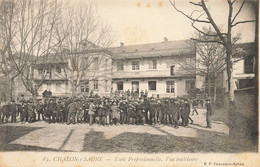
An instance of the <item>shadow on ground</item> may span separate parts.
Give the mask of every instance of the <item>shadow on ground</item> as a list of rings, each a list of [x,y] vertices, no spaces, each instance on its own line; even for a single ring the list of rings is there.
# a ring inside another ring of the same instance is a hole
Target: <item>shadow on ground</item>
[[[16,144],[8,144],[11,142],[33,131],[42,128],[37,127],[33,127],[17,126],[0,126],[0,151],[60,151],[58,150],[44,148],[33,146],[28,146]],[[45,141],[48,142],[50,141]]]
[[[104,132],[97,132],[92,130],[86,134],[83,147],[83,151],[92,152],[127,152],[154,153],[159,153],[182,152],[212,152],[227,153],[250,152],[256,152],[258,148],[253,146],[249,143],[239,143],[233,140],[230,140],[228,135],[215,132],[204,131],[202,130],[198,130],[198,138],[178,137],[171,134],[157,127],[153,127],[156,129],[167,135],[154,135],[146,133],[133,133],[127,132],[116,136],[110,139],[104,139]]]

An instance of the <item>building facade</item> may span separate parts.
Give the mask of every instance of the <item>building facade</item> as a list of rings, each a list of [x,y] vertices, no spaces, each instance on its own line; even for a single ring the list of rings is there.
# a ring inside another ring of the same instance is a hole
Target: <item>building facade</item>
[[[163,42],[126,46],[121,42],[121,46],[110,48],[106,51],[94,50],[88,53],[82,52],[73,55],[61,54],[64,56],[48,56],[48,60],[39,61],[34,69],[34,82],[41,85],[38,90],[38,97],[46,90],[51,90],[53,96],[88,96],[92,93],[93,95],[97,94],[101,96],[110,96],[111,92],[120,91],[133,91],[138,93],[147,91],[149,97],[175,97],[188,95],[190,90],[194,90],[195,88],[206,89],[207,85],[207,78],[196,75],[196,71],[187,71],[180,63],[184,61],[192,66],[196,65],[196,52],[195,47],[191,46],[189,40],[175,41],[169,41],[165,38]],[[235,62],[233,66],[234,80],[237,89],[240,89],[253,86],[254,80],[255,53],[252,47],[253,43],[237,44],[234,48],[234,54],[233,58]],[[20,78],[18,76],[15,80],[15,87],[14,93],[17,98],[21,95],[30,96],[30,92],[26,91]],[[212,88],[216,83],[218,89],[228,92],[226,71],[221,75],[217,77],[217,82],[211,84]],[[84,67],[86,69],[79,70],[80,67]],[[72,84],[77,82],[77,87]],[[73,70],[74,67],[78,70]]]
[[[47,90],[52,92],[52,96],[89,96],[91,92],[95,95],[96,94],[103,96],[108,96],[110,91],[111,83],[111,56],[103,51],[96,50],[89,53],[84,52],[69,54],[62,54],[48,55],[48,58],[44,57],[40,58],[33,68],[33,81],[35,85],[39,85],[37,92],[38,96],[41,97],[44,91]],[[17,77],[15,84],[15,88],[14,92],[16,97],[23,95],[30,98],[31,93],[27,91],[23,85],[22,81],[20,77]]]
[[[113,66],[112,80],[113,90],[127,91],[127,90],[136,92],[147,91],[149,97],[155,96],[164,97],[175,97],[180,96],[187,95],[189,90],[195,88],[195,83],[196,77],[195,75],[184,70],[182,68],[179,64],[179,62],[185,60],[190,61],[196,56],[195,49],[191,47],[187,41],[168,41],[165,37],[164,42],[139,45],[125,46],[122,43],[120,47],[111,48],[112,54],[112,68]]]

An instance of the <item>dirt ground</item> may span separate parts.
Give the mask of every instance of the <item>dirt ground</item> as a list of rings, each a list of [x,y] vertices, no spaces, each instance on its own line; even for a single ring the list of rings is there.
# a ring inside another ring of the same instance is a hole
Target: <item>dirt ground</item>
[[[229,129],[224,111],[218,111],[213,117],[213,129],[207,129],[206,126],[205,109],[198,109],[199,115],[190,116],[195,121],[187,127],[179,127],[179,129],[175,129],[171,126],[167,125],[158,125],[154,126],[148,125],[128,125],[110,126],[106,127],[96,125],[90,126],[87,124],[77,124],[73,125],[59,124],[48,124],[43,121],[41,121],[29,124],[13,123],[0,124],[0,151],[73,151],[78,152],[82,151],[89,152],[128,152],[151,153],[189,152],[193,153],[202,152],[234,153],[243,152],[257,152],[257,146],[252,145],[250,141],[243,141],[231,139],[229,135]]]

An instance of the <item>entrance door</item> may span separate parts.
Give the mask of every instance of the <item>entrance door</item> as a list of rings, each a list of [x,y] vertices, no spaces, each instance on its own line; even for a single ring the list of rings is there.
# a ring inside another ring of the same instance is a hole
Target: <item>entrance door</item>
[[[132,89],[135,93],[137,91],[139,94],[139,82],[137,81],[132,81]]]

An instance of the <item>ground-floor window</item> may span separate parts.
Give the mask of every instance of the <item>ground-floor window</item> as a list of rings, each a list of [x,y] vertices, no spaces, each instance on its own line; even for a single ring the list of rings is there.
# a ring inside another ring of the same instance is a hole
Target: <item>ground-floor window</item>
[[[61,87],[61,83],[56,83],[56,90],[59,91]]]
[[[123,82],[119,81],[121,82],[117,82],[117,90],[123,90]]]
[[[175,83],[174,81],[166,81],[166,93],[174,93],[175,91],[175,85],[174,87]]]
[[[156,81],[148,81],[148,86],[149,90],[156,90]]]
[[[51,83],[47,83],[47,89],[50,90],[51,88]]]
[[[132,81],[132,89],[135,93],[136,91],[139,92],[139,82],[137,81]]]
[[[195,80],[186,80],[185,86],[185,90],[188,91],[195,89]]]
[[[239,79],[238,85],[238,89],[241,89],[250,87],[254,87],[255,81],[254,83],[254,79]]]

